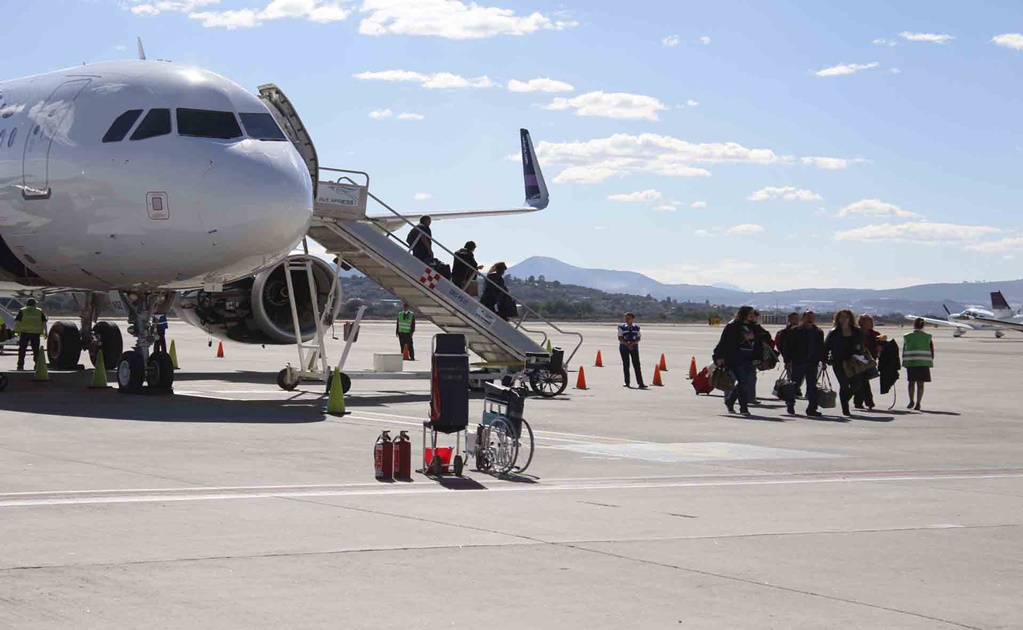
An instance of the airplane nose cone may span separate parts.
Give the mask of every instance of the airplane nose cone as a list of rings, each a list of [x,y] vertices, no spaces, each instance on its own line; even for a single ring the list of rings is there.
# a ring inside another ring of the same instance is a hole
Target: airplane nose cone
[[[281,142],[246,141],[233,146],[226,157],[216,161],[203,177],[200,186],[205,197],[201,219],[213,245],[221,256],[237,260],[225,274],[245,273],[264,266],[292,250],[306,233],[312,215],[313,197],[311,180],[308,171],[290,144]]]

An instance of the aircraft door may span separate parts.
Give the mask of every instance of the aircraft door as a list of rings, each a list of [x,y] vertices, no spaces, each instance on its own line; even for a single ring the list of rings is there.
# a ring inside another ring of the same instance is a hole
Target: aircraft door
[[[34,106],[28,115],[30,126],[27,130],[23,159],[23,186],[22,193],[25,198],[46,198],[50,196],[48,164],[51,145],[55,141],[66,143],[70,142],[68,135],[74,120],[74,102],[91,79],[79,79],[65,82],[50,95],[45,102]]]

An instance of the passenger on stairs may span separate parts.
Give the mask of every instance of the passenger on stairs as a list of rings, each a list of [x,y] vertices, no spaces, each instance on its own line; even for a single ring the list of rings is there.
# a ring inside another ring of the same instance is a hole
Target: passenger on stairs
[[[430,227],[432,220],[430,216],[423,216],[415,227],[410,231],[406,237],[406,242],[409,246],[414,257],[427,264],[432,264],[434,257],[432,243],[432,232]]]
[[[482,304],[505,321],[518,316],[518,310],[515,301],[508,292],[504,277],[507,267],[506,263],[498,262],[491,267],[487,275],[487,280],[481,300]]]
[[[474,253],[477,245],[472,241],[468,241],[463,248],[455,252],[455,258],[452,271],[452,281],[460,288],[472,297],[479,297],[477,275],[483,267],[477,263]]]

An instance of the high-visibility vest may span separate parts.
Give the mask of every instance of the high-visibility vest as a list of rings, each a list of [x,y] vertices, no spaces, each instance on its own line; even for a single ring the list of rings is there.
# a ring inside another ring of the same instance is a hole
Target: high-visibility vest
[[[931,344],[932,336],[925,332],[918,330],[904,335],[903,358],[903,365],[907,367],[933,367],[933,360],[931,350]]]
[[[44,332],[44,315],[42,310],[33,306],[26,306],[20,310],[20,320],[16,321],[15,330],[16,333],[41,334]]]
[[[406,334],[412,332],[412,328],[415,316],[413,312],[409,311],[403,311],[398,314],[398,332]]]

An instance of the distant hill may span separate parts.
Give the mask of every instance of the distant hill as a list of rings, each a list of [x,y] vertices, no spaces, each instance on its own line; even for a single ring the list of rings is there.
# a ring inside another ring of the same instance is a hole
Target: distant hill
[[[659,299],[670,298],[676,301],[734,305],[749,303],[764,309],[814,308],[826,311],[836,307],[847,307],[868,312],[887,313],[943,314],[943,304],[954,310],[960,310],[970,305],[990,306],[990,293],[1000,289],[1012,305],[1018,307],[1023,300],[1023,279],[995,282],[951,283],[928,284],[885,290],[829,288],[760,292],[744,292],[730,286],[712,286],[662,283],[637,272],[580,268],[549,257],[532,257],[510,268],[509,274],[519,278],[542,277],[548,282],[555,281],[597,289],[608,292],[651,296]]]

